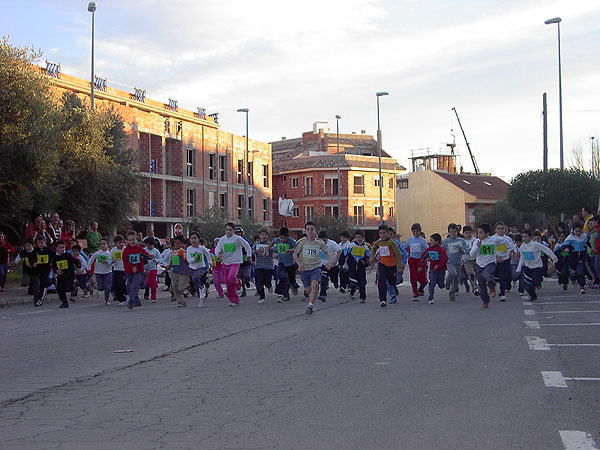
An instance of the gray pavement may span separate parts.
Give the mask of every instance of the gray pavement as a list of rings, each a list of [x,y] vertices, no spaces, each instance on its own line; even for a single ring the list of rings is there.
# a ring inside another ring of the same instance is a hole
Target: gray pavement
[[[0,449],[383,449],[590,449],[595,447],[569,447],[560,431],[580,431],[600,443],[600,381],[566,381],[567,387],[547,387],[542,371],[560,372],[565,377],[600,378],[600,347],[557,346],[553,344],[600,343],[600,326],[558,325],[600,322],[600,303],[579,303],[600,300],[599,290],[580,297],[573,288],[564,295],[551,279],[546,281],[537,303],[527,306],[513,291],[505,304],[493,300],[489,310],[482,309],[480,300],[462,291],[456,302],[449,302],[446,290],[438,291],[435,305],[412,301],[408,286],[402,286],[398,304],[380,310],[372,281],[368,287],[368,303],[361,304],[331,289],[327,303],[318,303],[314,315],[305,317],[301,295],[284,304],[274,304],[275,294],[267,295],[267,303],[259,306],[252,290],[239,308],[231,308],[212,291],[204,309],[192,300],[187,308],[177,308],[162,292],[157,303],[130,310],[114,305],[104,306],[100,298],[89,298],[60,311],[56,301],[42,307],[14,306],[0,310],[1,357],[0,422]],[[530,350],[526,336],[547,340],[549,350]]]

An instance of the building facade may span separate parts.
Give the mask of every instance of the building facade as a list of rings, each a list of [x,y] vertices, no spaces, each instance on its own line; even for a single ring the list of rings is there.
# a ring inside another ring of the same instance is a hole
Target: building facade
[[[218,114],[208,114],[201,108],[194,112],[179,108],[177,101],[170,99],[167,104],[146,98],[143,91],[136,89],[131,93],[108,87],[105,80],[96,79],[95,109],[113,108],[121,116],[130,139],[130,146],[139,153],[138,168],[143,178],[135,210],[137,214],[132,223],[132,229],[144,232],[152,226],[158,236],[172,235],[174,225],[202,215],[211,208],[219,208],[234,220],[248,214],[266,225],[272,225],[272,189],[271,144],[248,140],[248,160],[246,165],[246,137],[222,131],[218,122]],[[59,92],[66,91],[74,92],[82,97],[90,97],[90,82],[60,73],[56,73],[51,75]]]
[[[329,132],[326,122],[315,122],[312,131],[303,133],[301,138],[280,140],[272,143],[273,169],[273,223],[275,227],[287,226],[296,237],[301,234],[305,222],[320,216],[348,216],[355,227],[365,230],[368,241],[377,237],[377,228],[382,218],[388,224],[395,224],[395,212],[396,176],[405,170],[388,154],[382,151],[382,178],[383,210],[380,214],[379,183],[379,162],[376,141],[363,131],[359,134],[339,134],[339,155],[337,151],[337,134]],[[282,216],[278,210],[279,198],[292,200],[294,204],[292,216]],[[340,193],[340,207],[338,211],[338,188]],[[340,170],[338,175],[338,161]]]

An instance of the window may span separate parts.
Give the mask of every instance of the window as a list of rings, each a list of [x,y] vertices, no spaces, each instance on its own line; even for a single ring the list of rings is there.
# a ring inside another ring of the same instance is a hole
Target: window
[[[475,208],[471,207],[468,207],[467,210],[467,215],[468,219],[467,222],[474,223],[475,221],[476,220],[474,210],[475,212]]]
[[[187,193],[186,199],[187,213],[187,217],[195,217],[196,192],[196,190],[189,190],[188,188]]]
[[[239,184],[243,184],[243,177],[244,165],[244,161],[239,159],[238,158],[237,167],[237,183]]]
[[[394,215],[394,207],[389,207],[388,211],[388,215],[389,217],[393,217]]]
[[[292,217],[297,218],[299,217],[299,208],[296,206],[294,206],[292,212]]]
[[[227,208],[227,194],[225,193],[220,193],[219,196],[219,206],[223,212],[225,212]]]
[[[267,198],[263,198],[262,202],[263,204],[263,221],[266,222],[269,220],[269,199]]]
[[[313,194],[313,177],[311,176],[309,177],[305,177],[304,180],[304,195],[307,196],[312,196]]]
[[[339,181],[337,178],[325,178],[325,190],[324,194],[327,195],[337,195],[338,193]]]
[[[187,151],[186,173],[188,177],[194,177],[196,172],[195,169],[195,149],[191,148],[188,148]]]
[[[242,218],[243,217],[244,207],[244,196],[239,194],[238,193],[237,200],[238,198],[237,204],[237,208],[238,218]]]
[[[250,161],[249,160],[247,170],[248,168],[248,181],[249,185],[253,186],[254,185],[253,174],[253,162]]]
[[[213,180],[216,179],[216,155],[214,154],[209,154],[209,168],[208,166],[209,174],[209,179]]]
[[[224,155],[220,155],[219,158],[219,163],[220,181],[225,182],[227,181],[227,175],[226,177],[227,171],[227,157]]]
[[[262,172],[263,186],[267,188],[269,187],[269,166],[267,165],[263,165],[262,168]]]
[[[212,191],[209,191],[208,194],[208,204],[209,208],[211,208],[215,206],[216,196],[216,192]]]
[[[328,217],[337,217],[339,216],[338,211],[338,207],[336,206],[324,206],[324,215]]]
[[[380,206],[375,206],[374,209],[374,215],[378,217],[380,217]]]
[[[360,194],[364,195],[364,176],[360,175],[362,176],[354,176],[354,194]]]
[[[374,186],[379,187],[380,185],[380,181],[379,176],[375,176],[374,179]]]
[[[312,206],[306,206],[304,207],[305,221],[308,221],[313,220],[314,216],[314,207]]]
[[[388,187],[391,189],[395,188],[394,187],[394,179],[392,176],[390,179],[389,177],[389,182]]]
[[[296,177],[292,177],[294,178],[290,178],[291,184],[291,188],[298,188],[298,178]]]
[[[249,196],[248,201],[248,216],[252,218],[254,217],[254,198],[253,196]]]
[[[355,205],[353,208],[353,224],[356,225],[363,225],[364,223],[364,206],[360,205]]]

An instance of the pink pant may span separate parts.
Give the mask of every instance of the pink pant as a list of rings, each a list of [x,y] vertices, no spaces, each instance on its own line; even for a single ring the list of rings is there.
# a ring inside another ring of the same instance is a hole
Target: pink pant
[[[237,276],[240,264],[233,264],[231,265],[222,265],[223,274],[225,278],[225,280],[227,291],[227,296],[231,303],[238,304],[239,302],[239,297],[237,293],[237,289],[241,288],[241,283]]]
[[[150,288],[151,296],[151,300],[156,300],[158,282],[157,277],[157,270],[152,270],[148,272],[146,276],[145,285]]]
[[[226,280],[224,272],[222,267],[218,269],[214,268],[213,268],[212,272],[213,276],[213,282],[215,289],[220,296],[224,296],[224,292],[222,287],[221,285],[226,283]]]

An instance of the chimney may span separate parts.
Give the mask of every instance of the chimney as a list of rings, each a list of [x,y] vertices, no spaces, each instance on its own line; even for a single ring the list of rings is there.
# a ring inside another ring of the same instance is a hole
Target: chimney
[[[286,137],[284,136],[280,139],[283,141],[287,140],[286,139]]]
[[[366,134],[366,130],[361,130],[361,134],[364,135]]]
[[[352,135],[356,135],[356,132],[354,131],[353,130]]]

